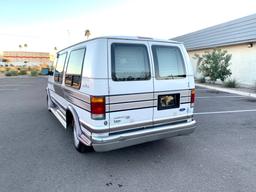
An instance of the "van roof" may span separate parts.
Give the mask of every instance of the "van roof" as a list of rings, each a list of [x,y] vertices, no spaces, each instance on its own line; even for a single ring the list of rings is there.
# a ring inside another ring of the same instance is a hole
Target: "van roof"
[[[59,51],[58,52],[58,53],[71,47],[87,42],[99,39],[114,39],[129,40],[133,40],[146,41],[163,42],[167,42],[179,44],[183,44],[181,42],[165,39],[159,39],[150,37],[138,36],[100,36],[102,37],[98,37],[90,39],[74,44],[62,49]]]

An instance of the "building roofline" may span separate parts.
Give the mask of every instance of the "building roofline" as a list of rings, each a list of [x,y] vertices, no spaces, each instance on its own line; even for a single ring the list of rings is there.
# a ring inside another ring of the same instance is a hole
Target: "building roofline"
[[[233,42],[218,44],[214,44],[207,46],[201,46],[190,48],[186,48],[188,51],[192,51],[206,49],[217,48],[222,47],[235,45],[239,45],[248,43],[252,43],[256,42],[256,39],[248,39],[250,40],[238,41]]]

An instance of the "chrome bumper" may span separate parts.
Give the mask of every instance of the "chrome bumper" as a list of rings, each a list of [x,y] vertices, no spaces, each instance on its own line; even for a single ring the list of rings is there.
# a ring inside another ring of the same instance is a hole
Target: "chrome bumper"
[[[176,136],[189,134],[193,132],[195,129],[196,120],[192,120],[191,122],[182,123],[173,125],[170,125],[152,128],[144,129],[137,131],[133,131],[126,133],[124,133],[116,134],[104,137],[97,136],[93,136],[91,137],[92,145],[95,151],[99,151],[99,152],[112,150],[125,147],[142,143],[157,140],[164,138]]]

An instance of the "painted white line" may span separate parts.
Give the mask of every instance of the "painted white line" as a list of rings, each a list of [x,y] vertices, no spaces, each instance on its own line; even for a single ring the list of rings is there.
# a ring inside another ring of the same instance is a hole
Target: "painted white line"
[[[256,93],[252,93],[241,91],[235,90],[224,88],[209,86],[208,85],[196,84],[196,86],[204,88],[206,88],[219,91],[223,92],[227,92],[228,93],[240,95],[245,96],[252,97],[256,98]]]
[[[196,91],[202,91],[209,90],[207,88],[196,88]]]
[[[237,95],[229,96],[225,95],[227,96],[208,96],[196,97],[198,100],[198,98],[201,99],[207,98],[205,99],[210,98],[242,98],[247,96],[241,96]]]
[[[17,86],[23,87],[27,87],[32,86],[32,84],[28,85],[30,84],[27,85],[23,84],[3,84],[5,85],[0,85],[0,87],[19,87]]]
[[[1,89],[0,87],[0,91],[15,91],[20,89]]]
[[[235,113],[239,113],[252,112],[256,112],[256,109],[253,109],[249,110],[241,110],[227,111],[222,111],[208,112],[204,112],[194,113],[194,115],[202,115],[217,114],[224,114]]]

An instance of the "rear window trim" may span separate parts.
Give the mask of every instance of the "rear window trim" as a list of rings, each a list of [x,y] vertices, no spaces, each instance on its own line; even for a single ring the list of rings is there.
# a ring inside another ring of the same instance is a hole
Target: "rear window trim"
[[[187,77],[187,73],[186,66],[183,54],[180,48],[180,47],[172,45],[163,45],[153,44],[155,45],[151,45],[152,54],[153,58],[154,65],[155,77],[158,80],[170,80],[181,79],[185,79]],[[156,59],[155,47],[166,48],[166,47],[175,48],[177,49],[181,56],[181,58],[184,70],[184,75],[186,76],[182,77],[174,77],[176,76],[170,77],[160,77],[159,72],[159,67],[157,57]]]
[[[149,55],[149,51],[148,46],[142,43],[126,43],[114,42],[112,43],[111,44],[111,77],[113,81],[118,82],[127,82],[144,81],[150,81],[152,77],[151,66],[151,64]],[[137,79],[133,80],[116,80],[115,73],[115,59],[114,61],[115,56],[114,47],[116,45],[122,45],[131,46],[144,47],[146,51],[146,56],[148,64],[149,73],[149,77],[144,79],[138,80]]]
[[[73,89],[78,90],[81,88],[82,80],[83,71],[85,58],[86,52],[86,47],[82,47],[80,48],[74,49],[69,52],[69,56],[67,61],[66,64],[65,76],[64,80],[64,84],[65,86]],[[67,73],[69,61],[70,61],[71,53],[78,50],[82,50],[83,48],[84,52],[82,61],[82,65],[80,74],[81,78],[80,84],[78,88],[76,88],[66,83],[66,75],[68,75]]]

